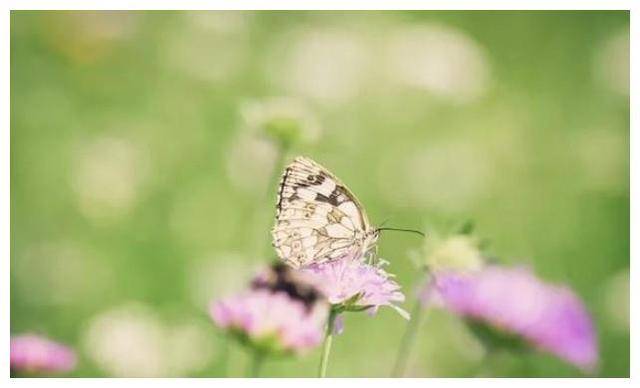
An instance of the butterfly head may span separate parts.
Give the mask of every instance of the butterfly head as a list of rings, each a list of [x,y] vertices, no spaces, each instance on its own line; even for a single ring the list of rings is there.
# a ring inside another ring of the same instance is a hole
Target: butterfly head
[[[374,248],[377,241],[380,233],[378,228],[371,228],[364,233],[363,242],[362,246],[365,253],[369,251],[373,248]]]

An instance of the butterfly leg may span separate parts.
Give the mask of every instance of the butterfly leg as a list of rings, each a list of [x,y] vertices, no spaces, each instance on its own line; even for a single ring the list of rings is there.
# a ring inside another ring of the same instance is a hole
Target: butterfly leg
[[[376,246],[372,246],[365,254],[367,264],[374,266],[377,264],[378,258],[378,254],[377,256],[378,251],[378,247]]]

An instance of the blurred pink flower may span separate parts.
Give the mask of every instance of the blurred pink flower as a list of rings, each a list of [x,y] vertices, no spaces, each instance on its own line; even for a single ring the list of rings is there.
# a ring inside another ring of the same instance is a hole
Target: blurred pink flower
[[[34,334],[25,334],[11,338],[10,343],[10,367],[12,370],[30,373],[47,373],[68,372],[74,369],[76,362],[76,354],[68,347],[50,340],[44,337]]]
[[[320,344],[323,337],[323,328],[326,318],[325,309],[311,309],[301,301],[291,298],[286,292],[278,291],[274,292],[267,289],[252,289],[245,292],[213,303],[210,309],[210,314],[216,325],[237,335],[252,346],[265,352],[288,353],[301,353]]]
[[[569,287],[550,284],[539,279],[527,268],[511,268],[492,265],[478,271],[466,272],[443,272],[434,274],[434,287],[427,287],[422,295],[423,303],[432,297],[454,313],[487,323],[496,328],[519,335],[538,348],[552,353],[586,371],[594,371],[598,361],[598,354],[596,334],[590,317],[583,303]]]
[[[388,306],[393,308],[408,320],[409,314],[394,303],[404,301],[405,297],[400,291],[400,287],[392,278],[393,276],[382,269],[382,265],[371,265],[350,255],[337,260],[320,264],[313,264],[302,269],[302,271],[311,275],[311,279],[332,305],[342,305],[345,311],[356,311],[365,309],[374,314],[380,306]]]

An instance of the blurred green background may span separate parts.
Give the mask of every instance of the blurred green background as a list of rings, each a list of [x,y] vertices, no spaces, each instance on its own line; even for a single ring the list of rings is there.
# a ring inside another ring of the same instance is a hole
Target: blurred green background
[[[243,376],[247,361],[245,351],[222,337],[206,316],[209,301],[241,289],[254,270],[275,257],[269,246],[269,231],[274,213],[276,149],[259,131],[269,120],[292,119],[308,137],[288,154],[308,154],[338,175],[362,200],[373,224],[390,217],[389,226],[448,230],[468,219],[475,220],[478,234],[491,240],[489,251],[507,262],[530,264],[542,278],[570,285],[584,299],[596,322],[601,352],[600,376],[629,376],[629,12],[11,12],[11,333],[38,332],[74,346],[81,358],[74,376]],[[579,371],[549,355],[539,354],[489,356],[458,320],[444,312],[434,312],[424,322],[408,375],[415,376],[580,376]],[[335,340],[329,376],[388,376],[405,323],[392,309],[383,309],[374,319],[364,314],[347,315],[345,333]],[[420,248],[420,240],[411,235],[391,233],[381,237],[380,249],[407,295],[406,308],[413,302],[418,276],[408,256]],[[319,359],[318,350],[302,358],[267,361],[265,376],[314,376]]]

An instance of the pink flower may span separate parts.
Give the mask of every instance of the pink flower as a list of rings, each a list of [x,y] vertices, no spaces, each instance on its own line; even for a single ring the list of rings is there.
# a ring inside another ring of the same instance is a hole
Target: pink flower
[[[45,373],[68,372],[74,369],[76,362],[76,357],[74,352],[69,348],[65,346],[38,335],[32,334],[25,334],[11,338],[10,343],[10,369],[30,373]]]
[[[472,272],[446,272],[436,273],[434,277],[434,288],[427,287],[422,298],[430,298],[430,293],[448,309],[459,315],[485,322],[496,328],[519,335],[536,347],[549,352],[569,362],[586,371],[591,371],[597,366],[598,356],[596,335],[590,316],[581,301],[569,287],[550,284],[542,281],[526,268],[510,268],[492,265],[481,270]]]
[[[350,255],[337,260],[320,264],[313,264],[300,270],[311,275],[312,280],[333,306],[342,305],[345,311],[356,311],[367,309],[374,314],[380,306],[388,306],[393,308],[408,320],[408,314],[394,303],[405,301],[405,297],[400,291],[400,286],[393,280],[391,275],[382,269],[382,265],[371,265]]]
[[[320,344],[323,337],[323,326],[326,319],[326,309],[311,309],[301,301],[292,298],[285,292],[279,291],[275,292],[267,289],[253,289],[242,293],[216,302],[211,305],[210,314],[216,325],[239,336],[241,340],[262,351],[277,353],[301,353]]]

